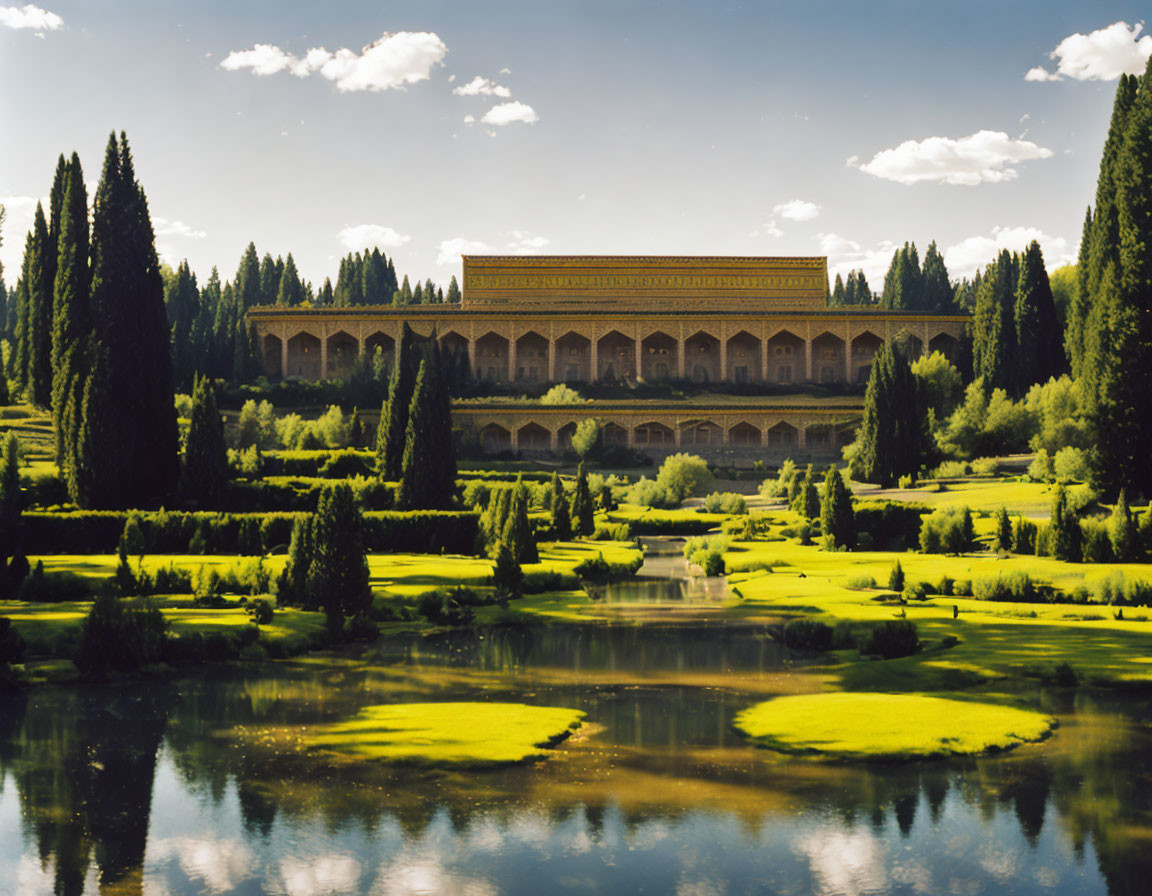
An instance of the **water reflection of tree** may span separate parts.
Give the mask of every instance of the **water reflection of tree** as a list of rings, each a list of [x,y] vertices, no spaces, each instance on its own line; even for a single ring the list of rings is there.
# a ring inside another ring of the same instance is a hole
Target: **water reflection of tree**
[[[94,689],[41,692],[30,698],[12,732],[3,760],[18,789],[25,829],[35,843],[41,864],[55,863],[55,893],[81,894],[90,862],[95,861],[101,888],[118,884],[118,893],[139,890],[148,828],[156,755],[166,724],[170,696],[166,688]]]

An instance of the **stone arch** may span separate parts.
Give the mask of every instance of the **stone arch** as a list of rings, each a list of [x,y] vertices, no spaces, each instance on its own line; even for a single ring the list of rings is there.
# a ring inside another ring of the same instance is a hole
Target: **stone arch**
[[[505,337],[490,331],[476,340],[475,365],[474,375],[481,380],[489,382],[507,382],[508,374],[509,342]]]
[[[951,362],[955,362],[958,354],[959,346],[959,340],[947,333],[940,333],[930,339],[928,345],[929,353],[938,352],[942,354]]]
[[[328,366],[327,377],[345,379],[349,378],[353,371],[359,351],[359,344],[357,339],[345,331],[341,330],[327,337],[327,362]]]
[[[852,339],[851,358],[852,382],[867,382],[875,354],[883,343],[882,337],[870,331],[864,331]]]
[[[482,450],[486,453],[497,453],[511,450],[511,434],[509,430],[497,423],[490,423],[481,428],[479,435],[479,439]]]
[[[790,384],[803,382],[806,377],[805,364],[804,341],[801,337],[787,330],[781,330],[770,338],[767,343],[768,355],[768,369],[765,373],[765,379],[770,382],[780,384]]]
[[[283,376],[282,365],[282,349],[283,343],[279,336],[271,333],[266,333],[261,340],[263,367],[265,374],[272,378],[279,378]]]
[[[587,382],[590,378],[591,341],[588,337],[570,330],[556,340],[556,369],[552,375],[554,380],[567,382]]]
[[[923,351],[923,341],[913,333],[906,329],[901,329],[892,338],[892,345],[894,349],[901,350],[908,361],[910,363],[920,357]]]
[[[390,372],[394,362],[395,348],[395,341],[391,336],[381,331],[374,331],[364,341],[363,350],[370,363],[375,364],[376,353],[380,351],[385,372]]]
[[[634,445],[639,446],[649,446],[672,447],[675,443],[675,434],[672,428],[658,422],[651,422],[637,425],[634,430]]]
[[[680,442],[681,446],[715,446],[722,445],[724,432],[720,426],[711,421],[689,421],[681,424],[681,437]]]
[[[563,425],[558,429],[557,438],[557,446],[559,450],[566,451],[572,450],[572,438],[575,433],[577,424],[574,420]]]
[[[450,330],[437,337],[442,351],[467,354],[469,341],[465,336],[453,330]]]
[[[794,426],[781,420],[767,430],[767,447],[773,450],[795,450],[799,444],[799,430]]]
[[[677,378],[679,369],[679,346],[675,338],[661,331],[657,331],[645,337],[641,343],[642,378],[650,382],[658,382]]]
[[[697,331],[684,342],[685,373],[687,378],[697,383],[716,382],[722,379],[722,372],[720,364],[720,339],[705,331]]]
[[[812,340],[812,378],[814,382],[822,384],[843,383],[845,376],[845,339],[830,332],[825,331]]]
[[[628,443],[628,431],[622,426],[613,422],[606,422],[601,429],[601,440],[604,445],[625,447]]]
[[[727,364],[726,378],[729,382],[738,383],[758,382],[762,380],[761,365],[761,340],[747,331],[742,330],[727,340],[726,360]]]
[[[288,370],[286,376],[311,380],[319,380],[321,376],[321,339],[313,334],[302,330],[288,340]]]
[[[529,331],[516,339],[516,377],[517,381],[534,382],[540,382],[550,379],[547,368],[548,362],[549,346],[547,338],[534,331]]]
[[[814,424],[806,427],[804,432],[806,449],[813,452],[830,452],[836,449],[835,428],[832,424]]]
[[[616,330],[612,330],[597,340],[597,379],[609,380],[630,379],[635,378],[635,340]]]
[[[549,452],[551,447],[551,436],[548,430],[536,422],[529,422],[520,428],[517,433],[517,446],[519,451],[523,453],[540,454]]]
[[[728,432],[728,441],[730,445],[737,447],[759,447],[762,443],[761,429],[747,422],[740,422],[731,427]]]

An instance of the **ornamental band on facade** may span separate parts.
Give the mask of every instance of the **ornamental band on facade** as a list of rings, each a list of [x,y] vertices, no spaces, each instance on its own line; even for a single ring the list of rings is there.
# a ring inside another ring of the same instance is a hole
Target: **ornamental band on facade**
[[[913,352],[940,351],[952,358],[968,324],[968,316],[826,306],[827,263],[825,257],[464,256],[461,304],[394,307],[257,308],[251,311],[267,376],[311,380],[349,377],[360,353],[382,351],[388,363],[405,321],[421,336],[435,333],[445,349],[466,354],[473,374],[480,380],[530,384],[594,381],[686,381],[735,385],[772,384],[776,395],[741,397],[737,403],[706,399],[689,402],[617,401],[596,403],[595,414],[605,425],[604,438],[658,455],[685,447],[717,453],[772,452],[820,455],[835,452],[857,422],[863,402],[858,395],[817,397],[780,394],[814,384],[833,388],[866,380],[879,344],[899,336],[910,341]],[[454,408],[455,425],[474,430],[488,450],[546,451],[561,448],[588,407],[473,402]]]

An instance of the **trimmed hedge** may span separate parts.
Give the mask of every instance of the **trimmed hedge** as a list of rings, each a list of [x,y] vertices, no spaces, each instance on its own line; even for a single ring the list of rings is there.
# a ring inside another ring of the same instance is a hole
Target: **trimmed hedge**
[[[236,481],[230,483],[227,501],[229,510],[235,513],[281,511],[286,512],[314,512],[317,506],[320,493],[330,480],[319,477],[279,478],[273,480],[265,479],[250,482]],[[396,485],[369,477],[353,479],[348,481],[361,507],[366,510],[390,510],[394,504]]]
[[[903,550],[910,547],[918,547],[922,517],[932,511],[930,507],[917,503],[890,501],[859,501],[854,504],[855,524],[858,533],[867,533],[871,538],[871,550]]]
[[[203,548],[196,553],[253,554],[288,545],[297,513],[232,514],[166,512],[138,513],[147,554],[188,554],[198,536]],[[480,517],[476,512],[430,511],[398,512],[384,511],[365,513],[367,550],[378,553],[401,552],[474,554]],[[25,553],[33,556],[51,554],[107,554],[116,552],[129,513],[117,511],[88,511],[67,513],[24,512]]]
[[[628,526],[630,536],[653,535],[699,535],[704,534],[716,528],[719,524],[709,518],[700,520],[682,517],[674,519],[663,518],[655,516],[645,516],[630,520],[621,519],[610,513],[607,517],[611,523],[616,525],[623,524]]]
[[[337,478],[348,478],[354,476],[373,476],[375,466],[375,455],[372,451],[352,449],[331,450],[297,450],[273,451],[262,454],[264,476],[283,476]]]

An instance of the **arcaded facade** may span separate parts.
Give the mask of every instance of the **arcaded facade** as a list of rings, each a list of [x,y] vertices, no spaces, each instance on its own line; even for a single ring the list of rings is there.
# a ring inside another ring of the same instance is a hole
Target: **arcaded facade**
[[[464,256],[461,305],[252,310],[267,375],[311,379],[347,377],[361,352],[392,354],[404,322],[424,336],[434,332],[445,347],[466,353],[475,377],[494,382],[687,381],[722,384],[831,385],[866,381],[878,345],[897,336],[910,340],[915,351],[938,350],[952,356],[968,323],[967,316],[826,308],[826,258],[552,256]],[[772,426],[787,425],[788,442],[813,450],[796,424],[818,412],[808,408],[788,408],[777,398],[758,410],[755,399],[745,399],[739,411],[750,419],[726,427],[704,415],[722,445],[772,448]],[[488,414],[458,409],[458,422],[502,429],[501,446],[523,451],[562,447],[561,423],[549,426],[551,413],[538,408],[528,423],[502,425]],[[673,432],[669,447],[685,445],[675,421],[662,418],[630,423],[621,441],[640,447],[665,433],[643,429],[650,422]],[[844,427],[853,414],[840,409],[820,426]],[[696,406],[693,420],[708,409]]]

